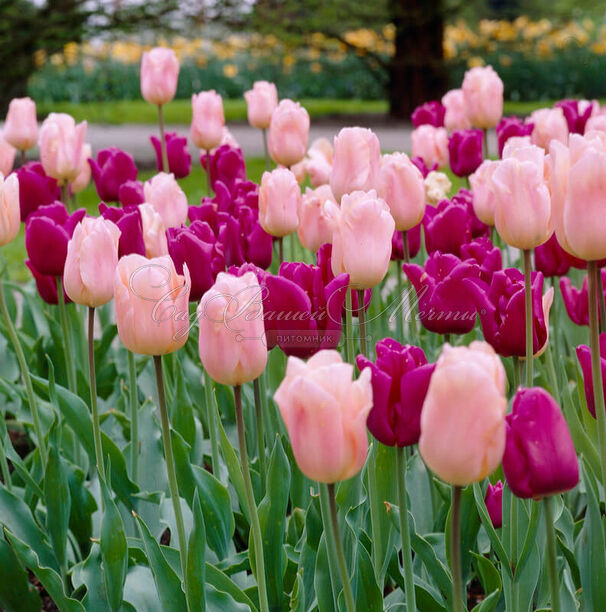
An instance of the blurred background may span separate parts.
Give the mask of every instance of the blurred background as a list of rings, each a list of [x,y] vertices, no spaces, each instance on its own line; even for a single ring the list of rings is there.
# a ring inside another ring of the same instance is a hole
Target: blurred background
[[[172,121],[186,123],[191,93],[214,88],[226,98],[239,100],[225,109],[228,120],[245,119],[246,109],[241,96],[258,79],[274,80],[281,96],[309,100],[310,114],[368,113],[406,118],[417,104],[440,97],[449,88],[459,86],[464,71],[473,65],[492,64],[504,81],[509,112],[527,113],[542,102],[567,97],[606,98],[606,1],[537,0],[239,0],[0,0],[0,114],[12,97],[28,95],[36,100],[41,118],[51,110],[64,110],[79,118],[108,123],[134,122],[155,121],[155,109],[140,105],[139,68],[142,51],[159,44],[174,47],[181,62],[178,94],[183,104],[174,106]]]

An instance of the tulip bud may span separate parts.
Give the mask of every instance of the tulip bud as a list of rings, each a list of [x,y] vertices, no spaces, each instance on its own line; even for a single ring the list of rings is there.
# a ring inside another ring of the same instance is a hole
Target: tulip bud
[[[332,241],[332,226],[326,212],[324,205],[326,201],[334,201],[334,197],[329,185],[323,185],[315,189],[307,188],[302,197],[300,209],[300,220],[298,230],[299,240],[304,247],[315,252],[324,244]]]
[[[263,372],[267,363],[267,349],[263,319],[263,309],[261,289],[257,278],[253,272],[248,272],[240,277],[222,272],[217,275],[216,283],[203,295],[197,310],[199,326],[199,347],[200,357],[204,368],[215,381],[225,385],[240,385],[258,378]]]
[[[510,138],[530,136],[533,132],[534,124],[523,121],[515,116],[503,118],[498,124],[495,129],[496,129],[499,156],[502,157],[505,145]]]
[[[272,113],[269,129],[268,142],[269,152],[273,160],[278,164],[289,167],[302,160],[306,154],[308,142],[310,121],[309,114],[300,104],[288,99],[283,99]]]
[[[118,194],[119,201],[122,206],[135,205],[141,204],[145,202],[144,185],[142,182],[135,180],[128,180],[119,187]]]
[[[502,80],[491,66],[475,67],[465,73],[462,86],[466,109],[466,113],[473,127],[485,129],[496,126],[502,116],[503,110],[503,94],[504,88]]]
[[[188,176],[191,170],[192,159],[187,146],[187,138],[179,136],[176,132],[167,132],[165,137],[169,171],[178,179]],[[156,155],[156,167],[159,173],[164,171],[164,164],[162,152],[162,144],[159,138],[152,135],[150,139]]]
[[[120,231],[120,235],[118,245],[118,257],[120,258],[126,255],[136,253],[144,256],[146,252],[143,234],[141,213],[138,206],[131,205],[124,207],[109,207],[102,202],[99,206],[99,211],[102,217],[114,223]]]
[[[36,145],[38,138],[38,128],[36,114],[36,104],[30,97],[23,98],[15,98],[11,100],[4,125],[3,133],[4,139],[15,148],[24,151],[32,148]]]
[[[60,199],[61,195],[60,190],[55,179],[46,175],[42,165],[38,162],[29,162],[15,171],[19,181],[19,191],[21,215],[21,221],[25,221],[29,214],[41,206],[50,204]]]
[[[93,179],[99,198],[106,202],[118,202],[120,187],[124,184],[131,181],[135,181],[137,177],[137,169],[133,157],[129,154],[116,147],[111,147],[101,150],[97,154],[97,159],[91,158],[89,161]]]
[[[188,206],[187,198],[172,174],[162,173],[158,173],[144,184],[144,188],[145,202],[149,203],[159,213],[166,228],[173,227],[178,227],[186,222]]]
[[[246,181],[246,169],[244,157],[240,148],[235,148],[227,144],[222,144],[208,156],[203,152],[200,157],[200,163],[208,173],[207,164],[210,160],[210,182],[211,186],[216,193],[216,182],[222,182],[231,194],[234,189],[237,181]]]
[[[532,143],[547,150],[552,140],[555,140],[567,145],[569,132],[567,123],[561,108],[550,109],[544,108],[532,112],[527,122],[532,123],[534,127],[531,134]]]
[[[301,205],[301,194],[299,186],[293,173],[285,168],[278,168],[270,172],[264,172],[259,190],[259,221],[263,229],[272,236],[281,237],[292,233],[297,229],[299,222],[298,211]]]
[[[479,167],[483,160],[483,134],[481,130],[477,129],[469,130],[458,130],[453,132],[449,140],[449,146],[448,144],[450,166],[453,173],[457,176],[461,177],[468,176],[474,172]]]
[[[205,91],[192,95],[192,121],[190,131],[190,137],[193,143],[199,148],[208,151],[220,145],[222,140],[225,121],[222,98],[214,89],[209,91]]]
[[[19,186],[19,182],[17,176],[13,174],[5,178],[0,172],[0,246],[3,246],[13,241],[19,232],[20,225]]]
[[[277,89],[274,83],[263,81],[256,81],[253,85],[253,89],[245,92],[244,96],[247,103],[247,111],[248,121],[251,126],[262,129],[267,129],[270,125],[272,113],[278,105],[278,96]]]
[[[494,225],[495,195],[492,179],[494,172],[498,166],[498,162],[489,160],[485,160],[469,178],[470,185],[473,193],[473,207],[476,215],[482,222],[488,225]]]
[[[368,445],[366,430],[366,420],[372,405],[371,371],[365,368],[357,380],[353,381],[354,365],[343,363],[339,352],[332,350],[322,350],[305,362],[295,357],[289,357],[285,377],[274,395],[289,434],[294,456],[298,466],[307,477],[320,482],[332,483],[350,478],[360,471],[367,457]]]
[[[474,341],[467,347],[452,347],[446,344],[433,372],[421,414],[421,434],[419,442],[419,451],[427,466],[443,480],[458,487],[482,480],[496,469],[501,461],[505,447],[505,415],[507,407],[507,400],[505,395],[506,377],[502,363],[492,348],[486,343]]]
[[[485,502],[488,513],[494,528],[496,529],[502,527],[502,505],[503,483],[500,479],[493,485],[489,483],[487,489],[485,497]]]
[[[187,342],[189,328],[188,307],[190,284],[189,273],[185,265],[183,275],[178,275],[170,257],[166,256],[149,259],[136,254],[132,254],[119,259],[114,276],[114,293],[116,317],[118,333],[123,344],[134,353],[150,355],[162,355],[176,351]]]
[[[535,248],[535,267],[537,271],[542,272],[545,277],[554,277],[565,276],[568,272],[571,266],[569,257],[559,244],[555,232],[548,241]]]
[[[555,103],[553,108],[561,108],[568,125],[569,133],[574,133],[581,134],[585,133],[586,124],[591,117],[599,111],[599,104],[596,100],[592,101],[584,100],[565,99]]]
[[[414,129],[411,136],[412,140],[412,155],[422,158],[427,167],[436,164],[440,168],[446,166],[448,162],[448,134],[445,128],[441,127],[437,128],[429,125],[423,125]]]
[[[145,256],[149,258],[157,258],[168,254],[168,250],[166,232],[166,228],[159,213],[155,210],[151,204],[145,203],[138,206],[141,218],[144,246],[145,244]]]
[[[442,103],[445,108],[444,125],[448,131],[459,130],[466,130],[472,127],[466,112],[465,99],[462,89],[454,89],[447,92],[442,98]]]
[[[585,345],[579,345],[576,350],[577,357],[582,370],[584,382],[584,391],[588,410],[595,420],[596,417],[595,400],[594,393],[592,367],[591,360],[591,351],[589,346]],[[601,333],[599,338],[600,365],[602,373],[602,383],[606,393],[606,333]]]
[[[0,131],[0,173],[6,176],[6,175],[10,174],[13,169],[16,150],[4,137],[3,133]]]
[[[416,107],[411,116],[411,118],[414,128],[416,128],[422,125],[431,125],[435,127],[440,127],[444,126],[445,109],[441,102],[435,101],[430,101]]]
[[[567,491],[575,487],[579,480],[578,462],[575,449],[565,420],[559,407],[551,395],[541,387],[519,389],[513,401],[512,412],[506,417],[507,427],[507,438],[503,461],[503,470],[509,487],[517,497],[538,499]]]
[[[92,156],[92,149],[90,144],[86,143],[82,146],[81,155],[81,159],[79,172],[75,180],[70,184],[71,193],[76,194],[81,192],[89,185],[91,177],[91,168],[89,164],[89,160]]]
[[[424,180],[426,199],[428,204],[435,207],[440,201],[446,198],[452,186],[451,181],[445,173],[433,170],[429,172]]]
[[[177,86],[179,71],[179,63],[174,50],[160,47],[155,47],[151,51],[143,53],[140,76],[142,97],[149,103],[157,105],[162,105],[168,103],[175,97]]]

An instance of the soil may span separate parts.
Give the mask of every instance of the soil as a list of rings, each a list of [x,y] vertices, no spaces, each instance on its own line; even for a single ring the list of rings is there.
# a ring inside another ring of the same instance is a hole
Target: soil
[[[30,571],[28,571],[30,583],[36,588],[39,593],[40,597],[42,601],[42,605],[41,610],[45,612],[59,612],[59,609],[54,602],[46,590],[34,574]]]

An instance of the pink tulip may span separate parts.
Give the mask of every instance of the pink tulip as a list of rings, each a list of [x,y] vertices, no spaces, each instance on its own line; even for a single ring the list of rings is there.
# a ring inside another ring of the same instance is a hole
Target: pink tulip
[[[550,142],[554,140],[567,144],[569,133],[568,125],[563,112],[561,108],[546,109],[546,108],[533,111],[527,121],[533,123],[534,127],[531,136],[532,143],[545,149],[548,150]]]
[[[221,144],[223,137],[223,131],[225,122],[222,97],[213,90],[205,91],[192,95],[192,120],[190,132],[191,139],[197,147],[206,151],[210,151]]]
[[[425,211],[426,201],[424,178],[421,173],[405,153],[395,153],[382,156],[381,166],[378,178],[378,193],[387,203],[395,223],[396,231],[408,231],[421,222]]]
[[[491,66],[475,67],[466,72],[462,84],[466,113],[473,127],[487,129],[496,126],[503,114],[503,92],[504,88],[502,80]]]
[[[589,118],[585,126],[585,133],[592,131],[599,131],[606,132],[606,114],[600,113]]]
[[[179,63],[174,50],[160,47],[155,47],[151,51],[143,53],[140,76],[142,97],[149,103],[157,105],[162,105],[168,103],[175,97],[179,73]]]
[[[150,203],[144,203],[138,206],[141,218],[143,238],[145,249],[145,255],[149,258],[157,258],[168,254],[168,249],[166,233],[166,228],[159,213],[154,208]]]
[[[300,221],[298,229],[299,240],[304,247],[315,253],[323,244],[332,242],[332,227],[324,205],[326,201],[332,201],[336,203],[329,185],[323,185],[315,189],[307,188],[303,195],[300,210]]]
[[[92,157],[92,149],[90,144],[86,143],[82,146],[81,157],[81,162],[78,174],[71,186],[72,193],[78,193],[85,189],[90,182],[91,176],[91,167],[87,161]]]
[[[3,132],[5,140],[18,150],[25,151],[35,146],[38,139],[38,126],[36,116],[36,106],[34,101],[28,97],[23,98],[15,98],[11,100],[7,114]]]
[[[474,173],[469,178],[470,185],[473,193],[473,207],[477,217],[484,223],[492,226],[495,222],[494,218],[495,210],[495,194],[492,179],[494,172],[498,166],[498,162],[485,160]]]
[[[19,184],[16,173],[4,178],[0,172],[0,246],[3,246],[13,241],[19,232],[20,226]]]
[[[418,128],[414,129],[412,133],[412,156],[421,158],[429,168],[435,164],[439,167],[447,166],[449,157],[448,148],[448,134],[446,128],[441,127],[437,128],[430,125],[423,125]]]
[[[187,197],[175,179],[173,174],[169,174],[162,172],[157,174],[144,184],[144,189],[145,201],[153,206],[155,210],[159,213],[166,228],[173,227],[178,227],[186,222],[188,209]]]
[[[340,207],[329,201],[324,205],[333,227],[331,267],[334,275],[348,273],[350,277],[350,286],[356,289],[369,289],[381,282],[387,272],[392,249],[391,240],[396,226],[386,201],[378,197],[375,189],[367,192],[357,191],[343,196]]]
[[[248,121],[251,126],[262,129],[267,129],[270,125],[272,114],[278,105],[278,96],[277,89],[274,83],[263,81],[256,81],[253,85],[253,89],[245,92],[244,96],[247,103],[247,111]]]
[[[77,225],[68,244],[63,279],[65,291],[68,296],[73,302],[91,307],[97,307],[107,303],[113,298],[113,284],[115,272],[118,261],[118,244],[121,232],[115,224],[101,217],[85,217]]]
[[[263,316],[262,292],[255,272],[248,272],[239,277],[220,271],[213,286],[203,295],[197,310],[199,329],[199,353],[204,368],[215,381],[225,385],[240,385],[258,378],[266,367],[268,355]]]
[[[189,272],[184,265],[183,275],[177,274],[174,264],[170,257],[166,256],[148,259],[136,253],[122,257],[118,262],[114,277],[114,293],[116,317],[118,333],[123,344],[134,353],[150,355],[162,355],[176,351],[184,345],[188,338],[189,326],[189,313],[188,309],[190,286]]]
[[[469,129],[472,126],[466,111],[465,97],[462,89],[454,89],[447,92],[442,98],[442,103],[445,108],[444,126],[449,131]]]
[[[309,114],[300,104],[284,98],[279,104],[272,114],[269,130],[268,141],[269,152],[273,160],[278,164],[289,167],[302,160],[307,152],[310,122]]]
[[[84,121],[76,125],[75,121],[70,115],[62,113],[50,113],[41,126],[39,138],[40,160],[47,175],[55,179],[60,183],[72,183],[78,176],[80,169],[82,157],[82,151],[88,123]]]
[[[309,177],[310,182],[313,187],[317,187],[329,184],[333,163],[333,159],[334,153],[332,144],[326,138],[319,138],[314,141],[310,147],[305,162],[305,169]]]
[[[285,377],[274,395],[289,434],[294,456],[298,466],[307,477],[320,482],[333,483],[350,478],[360,471],[367,457],[368,447],[366,420],[373,403],[370,368],[365,368],[357,380],[353,380],[354,366],[343,362],[340,354],[333,350],[321,350],[306,362],[296,357],[288,357]]]
[[[379,141],[376,135],[369,129],[358,127],[348,127],[341,130],[334,140],[334,157],[332,169],[330,175],[330,186],[337,202],[340,202],[343,196],[354,191],[368,191],[377,187],[377,181],[381,162]]]
[[[419,442],[419,450],[426,465],[444,481],[459,486],[464,486],[482,480],[497,468],[503,456],[506,438],[505,415],[507,408],[507,400],[505,395],[506,379],[505,371],[499,358],[491,347],[483,342],[474,341],[467,347],[455,347],[445,344],[431,379],[421,415],[421,434]]]
[[[16,149],[4,138],[4,134],[0,131],[0,173],[6,176],[13,170]]]
[[[295,176],[291,171],[285,168],[278,168],[270,172],[264,172],[259,189],[259,222],[265,231],[275,237],[282,237],[295,231],[299,224],[298,211],[301,205],[301,192]]]

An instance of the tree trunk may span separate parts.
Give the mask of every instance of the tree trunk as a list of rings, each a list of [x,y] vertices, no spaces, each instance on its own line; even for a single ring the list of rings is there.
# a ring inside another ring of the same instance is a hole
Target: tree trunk
[[[442,0],[389,0],[395,28],[395,51],[389,69],[388,96],[390,107],[390,114],[394,117],[408,119],[416,106],[430,100],[440,99],[446,90],[447,84],[443,53],[444,9]]]

